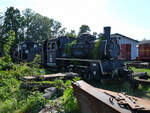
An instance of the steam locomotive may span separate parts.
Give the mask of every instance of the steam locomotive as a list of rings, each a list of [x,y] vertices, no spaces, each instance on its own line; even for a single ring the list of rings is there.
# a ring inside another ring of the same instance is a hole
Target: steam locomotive
[[[42,50],[41,43],[37,43],[32,41],[25,41],[23,42],[18,44],[16,47],[11,49],[11,55],[12,59],[14,62],[19,61],[27,61],[28,62],[33,61],[34,57],[35,59],[36,54],[42,54],[41,51]]]
[[[89,80],[98,80],[110,78],[123,78],[132,73],[132,71],[128,69],[125,65],[123,61],[118,58],[120,54],[120,46],[117,39],[114,37],[110,37],[110,33],[111,29],[110,27],[104,27],[104,32],[102,36],[98,38],[94,36],[87,33],[82,34],[75,39],[70,37],[64,36],[53,39],[43,41],[42,54],[42,63],[46,66],[60,70],[77,72],[81,73],[82,77]]]

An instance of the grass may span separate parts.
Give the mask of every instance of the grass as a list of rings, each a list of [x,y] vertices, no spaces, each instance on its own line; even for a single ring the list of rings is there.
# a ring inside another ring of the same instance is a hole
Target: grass
[[[142,72],[147,72],[148,75],[150,75],[150,69],[139,68],[131,67],[131,68],[135,73]]]

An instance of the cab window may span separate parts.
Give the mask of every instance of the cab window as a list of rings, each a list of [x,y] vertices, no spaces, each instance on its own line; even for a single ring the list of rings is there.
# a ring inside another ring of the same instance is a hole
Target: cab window
[[[50,43],[47,44],[47,49],[50,50]]]
[[[52,47],[51,48],[52,50],[55,49],[55,43],[52,43]]]

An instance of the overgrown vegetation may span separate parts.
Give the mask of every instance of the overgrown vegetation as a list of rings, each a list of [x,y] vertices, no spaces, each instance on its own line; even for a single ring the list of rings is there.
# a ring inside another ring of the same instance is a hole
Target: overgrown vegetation
[[[73,89],[71,83],[71,81],[67,81],[64,85],[65,87],[65,91],[64,89],[63,95],[61,99],[61,101],[64,111],[70,113],[68,112],[73,113],[79,113],[79,107],[77,103],[77,101],[73,93]],[[81,78],[76,77],[78,78],[73,79],[74,82],[80,79]]]
[[[11,46],[13,43],[15,39],[15,35],[13,31],[9,31],[9,36],[7,37],[7,41],[3,46],[5,54],[5,56],[0,58],[0,113],[36,113],[45,105],[46,101],[42,96],[42,94],[38,91],[30,91],[22,89],[20,89],[20,85],[22,81],[20,79],[21,77],[33,74],[35,75],[39,75],[41,70],[45,70],[43,69],[39,69],[38,66],[35,66],[33,71],[33,67],[29,67],[27,64],[27,63],[14,64],[11,60],[9,53]],[[34,65],[36,65],[35,63]]]
[[[99,55],[99,49],[101,42],[101,41],[105,39],[104,34],[102,37],[98,39],[99,40],[95,43],[94,52],[94,59],[98,59]]]
[[[71,84],[73,83],[71,82],[74,82],[78,80],[80,80],[80,78],[78,77],[76,77],[72,80],[68,80],[64,82],[62,79],[63,78],[57,79],[56,79],[53,81],[43,81],[35,82],[33,83],[38,83],[39,85],[39,86],[35,87],[38,89],[37,87],[40,87],[40,85],[41,84],[45,84],[43,83],[50,84],[52,86],[56,87],[57,89],[57,91],[53,98],[50,100],[49,100],[48,104],[52,107],[54,107],[56,111],[59,111],[61,113],[80,113],[79,106],[78,106],[76,98],[75,99],[73,88]],[[58,99],[58,101],[54,101],[56,100]],[[33,89],[35,89],[34,87]]]
[[[41,69],[39,64],[41,60],[41,56],[40,55],[36,55],[35,59],[31,62],[27,63],[24,62],[19,64],[14,64],[11,60],[11,58],[9,52],[12,45],[15,39],[15,35],[13,31],[10,31],[8,36],[7,41],[3,46],[3,47],[5,51],[5,56],[0,58],[0,113],[36,113],[40,111],[48,102],[42,95],[44,94],[37,89],[39,88],[27,89],[21,89],[20,86],[23,81],[21,81],[21,78],[25,76],[47,74],[45,69]],[[79,111],[79,110],[76,99],[73,94],[73,90],[71,84],[71,80],[64,82],[60,79],[56,79],[55,81],[42,81],[53,85],[54,86],[58,89],[58,92],[53,99],[60,97],[61,103],[60,101],[61,106],[57,109],[60,111],[70,112],[74,112]],[[79,80],[79,78],[75,78],[73,81]],[[54,104],[56,103],[50,102],[50,104]],[[76,43],[75,40],[72,44]],[[43,82],[38,82],[41,83]]]
[[[40,111],[48,101],[43,98],[43,93],[36,90],[39,88],[34,88],[29,90],[25,89],[20,89],[20,84],[23,82],[19,80],[24,76],[27,76],[32,74],[35,75],[41,75],[40,70],[45,71],[42,69],[36,68],[33,73],[33,69],[25,64],[23,65],[24,64],[15,65],[14,63],[14,67],[8,71],[5,71],[1,70],[0,73],[0,80],[1,78],[0,85],[0,99],[1,97],[0,104],[0,113],[36,113]],[[76,99],[73,94],[73,90],[71,84],[71,82],[73,81],[69,80],[65,82],[59,79],[54,80],[56,81],[42,81],[53,85],[54,86],[58,89],[58,92],[53,99],[58,98],[60,95],[61,97],[61,102],[60,100],[61,107],[57,109],[58,111],[73,112],[79,111],[79,107],[78,107]],[[79,80],[77,77],[74,81]],[[48,104],[56,104],[52,102]],[[43,83],[42,82],[38,82],[41,83]]]
[[[27,64],[13,64],[11,69],[7,70],[5,70],[1,69],[0,72],[0,113],[36,113],[45,105],[46,101],[42,96],[42,95],[43,94],[38,91],[34,91],[30,90],[30,91],[22,89],[20,89],[20,85],[22,81],[20,81],[20,78],[24,76],[28,76],[32,74],[37,75],[41,74],[40,71],[41,70],[43,70],[44,69],[34,68],[34,72],[31,67],[27,66]],[[1,62],[0,60],[0,64],[2,63],[6,63],[4,64],[7,65],[7,62]]]
[[[135,73],[142,72],[147,72],[148,75],[150,75],[150,69],[138,68],[133,67],[131,68]]]
[[[72,42],[67,44],[65,47],[65,52],[69,58],[70,56],[71,58],[71,54],[72,46],[76,44],[77,42],[77,40],[76,40],[72,41]]]

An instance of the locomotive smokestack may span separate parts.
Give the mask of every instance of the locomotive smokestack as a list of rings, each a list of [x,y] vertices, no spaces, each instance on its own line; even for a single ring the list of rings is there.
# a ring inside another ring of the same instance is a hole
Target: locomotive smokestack
[[[111,27],[104,27],[104,35],[106,39],[106,40],[110,40],[110,35]]]

